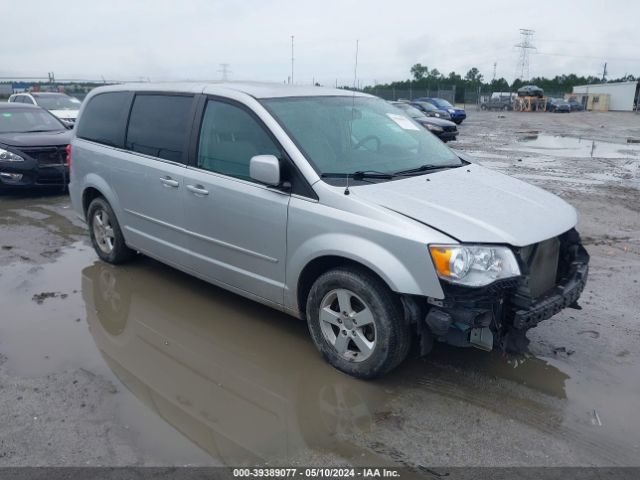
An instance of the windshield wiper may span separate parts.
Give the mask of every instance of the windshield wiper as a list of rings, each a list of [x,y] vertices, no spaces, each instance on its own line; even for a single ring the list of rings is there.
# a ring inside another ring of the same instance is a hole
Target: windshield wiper
[[[321,177],[326,178],[350,178],[355,180],[359,180],[367,178],[380,179],[391,179],[397,176],[393,173],[387,173],[371,170],[365,171],[358,171],[350,173],[336,172],[335,173],[331,172],[321,174]]]
[[[410,169],[393,172],[395,176],[407,176],[415,174],[419,174],[427,171],[443,169],[450,168],[456,168],[462,165],[455,165],[449,164],[441,165],[425,164],[418,167]]]

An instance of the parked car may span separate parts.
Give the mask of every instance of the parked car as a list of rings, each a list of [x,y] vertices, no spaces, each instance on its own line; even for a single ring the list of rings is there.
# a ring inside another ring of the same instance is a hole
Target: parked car
[[[426,116],[423,112],[412,106],[411,104],[402,102],[389,102],[393,105],[404,111],[408,116],[445,142],[457,140],[456,139],[458,132],[456,125],[454,122],[438,118]]]
[[[575,98],[570,98],[570,99],[566,101],[570,104],[571,111],[583,111],[585,110],[585,106]]]
[[[415,101],[411,101],[410,104],[414,107],[423,112],[425,116],[432,117],[441,118],[444,120],[451,120],[451,116],[448,111],[435,107],[434,105],[428,102]]]
[[[451,115],[451,120],[457,124],[461,124],[466,117],[466,113],[464,109],[461,109],[454,106],[451,103],[444,99],[438,98],[425,97],[414,100],[420,102],[422,101],[430,103],[439,109],[447,111]]]
[[[504,111],[513,109],[513,102],[510,96],[505,97],[491,97],[486,101],[481,103],[480,108],[483,110],[504,110]]]
[[[566,101],[562,99],[558,98],[548,97],[546,105],[546,111],[552,112],[567,113],[571,113],[571,108],[570,104]]]
[[[47,111],[37,106],[19,103],[0,103],[0,193],[43,187],[58,187],[66,189],[69,177],[67,150],[72,135],[62,122]]]
[[[564,308],[576,305],[586,282],[589,257],[575,229],[577,212],[561,198],[528,184],[479,165],[461,153],[452,150],[389,103],[364,93],[316,87],[255,84],[164,84],[109,85],[92,90],[82,107],[72,141],[70,194],[74,210],[88,223],[91,241],[100,260],[114,264],[124,263],[138,251],[228,290],[289,313],[307,322],[313,342],[326,360],[337,369],[360,378],[374,378],[400,365],[413,344],[419,353],[427,354],[435,340],[459,346],[516,350],[526,347],[526,331]]]
[[[538,97],[544,97],[544,90],[541,88],[534,85],[526,85],[516,90],[519,97],[529,96]]]
[[[46,109],[66,124],[74,124],[76,120],[81,103],[80,100],[62,93],[50,92],[31,92],[29,93],[20,93],[9,96],[8,102],[22,103],[39,106]]]

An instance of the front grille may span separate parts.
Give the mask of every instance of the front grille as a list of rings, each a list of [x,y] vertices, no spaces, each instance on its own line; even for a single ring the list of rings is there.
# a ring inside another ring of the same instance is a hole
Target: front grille
[[[66,150],[66,146],[53,146],[49,147],[36,147],[23,150],[25,154],[36,160],[38,167],[43,167],[58,166],[66,164],[67,157]]]
[[[554,237],[545,241],[523,248],[520,253],[522,261],[527,265],[529,294],[534,299],[539,298],[556,286],[560,248],[560,242],[558,238]]]
[[[446,132],[454,132],[458,129],[457,128],[454,124],[454,126],[444,126],[443,129]]]

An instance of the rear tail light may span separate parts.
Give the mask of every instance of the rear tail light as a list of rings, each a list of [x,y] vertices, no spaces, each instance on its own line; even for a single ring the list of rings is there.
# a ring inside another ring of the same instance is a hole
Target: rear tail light
[[[71,168],[71,146],[70,144],[66,146],[66,163],[69,168]]]

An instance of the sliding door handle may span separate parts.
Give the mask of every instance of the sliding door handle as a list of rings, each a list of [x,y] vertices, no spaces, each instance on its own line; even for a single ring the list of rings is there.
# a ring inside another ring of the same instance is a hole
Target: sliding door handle
[[[175,188],[179,187],[179,182],[167,176],[168,177],[160,177],[160,180],[163,185],[169,187]]]

